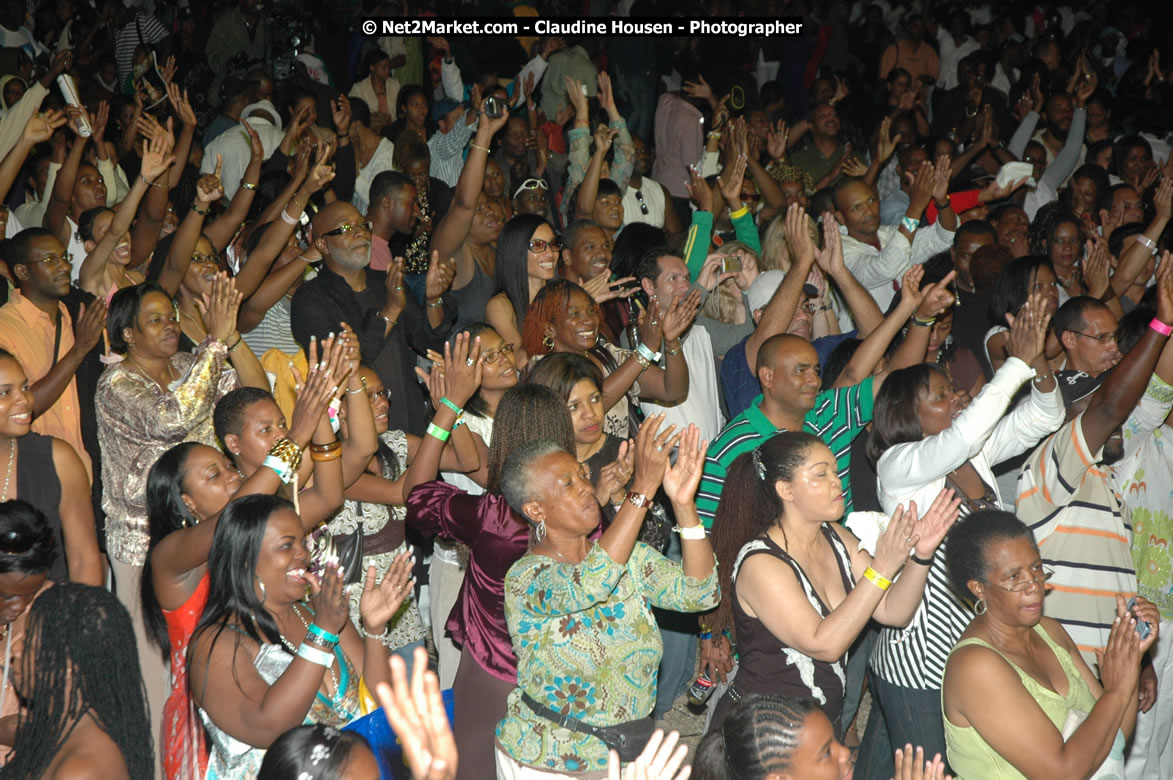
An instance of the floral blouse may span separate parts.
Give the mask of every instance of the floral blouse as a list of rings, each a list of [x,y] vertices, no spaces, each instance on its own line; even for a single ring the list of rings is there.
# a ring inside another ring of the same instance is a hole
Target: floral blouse
[[[647,717],[653,709],[663,646],[651,606],[690,613],[713,609],[720,599],[716,568],[704,581],[686,576],[680,564],[672,562],[645,544],[637,543],[626,565],[616,564],[597,543],[578,566],[559,564],[543,555],[527,554],[510,569],[505,581],[505,613],[518,663],[518,687],[510,694],[506,717],[498,724],[496,735],[499,746],[520,763],[546,772],[606,772],[608,757],[607,746],[596,737],[564,729],[532,712],[521,700],[523,692],[556,711],[577,717],[594,726],[608,726]]]
[[[98,435],[102,456],[103,508],[107,516],[106,540],[108,555],[127,565],[142,566],[145,562],[149,539],[145,491],[147,476],[155,461],[171,447],[184,442],[197,442],[216,447],[212,418],[216,401],[238,386],[237,373],[226,363],[227,349],[221,341],[205,341],[193,352],[179,352],[171,358],[171,364],[179,378],[165,391],[126,360],[108,366],[99,380],[95,398]]]

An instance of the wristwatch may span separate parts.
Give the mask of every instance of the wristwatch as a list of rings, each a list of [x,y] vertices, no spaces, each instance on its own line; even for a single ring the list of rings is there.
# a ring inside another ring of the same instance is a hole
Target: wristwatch
[[[648,496],[630,491],[628,491],[626,499],[630,504],[637,508],[644,508],[650,504],[650,500]]]

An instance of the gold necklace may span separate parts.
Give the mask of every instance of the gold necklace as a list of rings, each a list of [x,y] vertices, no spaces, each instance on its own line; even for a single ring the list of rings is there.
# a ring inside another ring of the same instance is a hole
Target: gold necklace
[[[10,480],[13,468],[16,449],[16,437],[10,439],[10,449],[7,467],[4,481],[3,494],[0,498],[0,502],[6,502],[9,496]]]
[[[202,322],[191,315],[185,312],[180,307],[180,312],[181,318],[186,318],[196,327],[197,335],[202,334],[200,339],[196,342],[202,342],[207,335],[207,328]]]
[[[141,374],[152,381],[164,391],[169,391],[167,387],[155,377],[151,375],[150,371],[144,366],[128,351],[127,356],[128,360],[136,366]],[[173,368],[169,360],[166,364],[167,365],[168,383],[175,380]]]

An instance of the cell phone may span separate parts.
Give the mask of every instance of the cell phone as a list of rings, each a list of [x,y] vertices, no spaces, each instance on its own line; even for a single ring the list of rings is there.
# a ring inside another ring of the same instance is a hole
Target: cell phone
[[[1142,641],[1147,639],[1151,633],[1151,626],[1149,622],[1137,619],[1136,628],[1136,632]],[[1135,616],[1133,611],[1137,605],[1137,600],[1134,595],[1127,603],[1126,607],[1128,614]]]
[[[742,271],[742,262],[740,256],[723,256],[721,260],[721,273],[734,273]]]

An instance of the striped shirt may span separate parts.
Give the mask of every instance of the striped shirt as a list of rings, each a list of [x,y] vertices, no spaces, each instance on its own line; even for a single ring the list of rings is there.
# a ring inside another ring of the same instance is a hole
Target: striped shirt
[[[115,35],[115,57],[120,84],[131,73],[133,66],[133,58],[135,50],[141,42],[152,48],[169,35],[169,30],[153,16],[137,11],[135,19],[123,26]]]
[[[1117,487],[1122,477],[1134,477],[1152,432],[1161,426],[1173,400],[1173,388],[1154,374],[1145,393],[1123,427],[1125,456],[1114,468],[1099,463],[1100,453],[1091,453],[1082,433],[1081,417],[1063,427],[1040,446],[1023,468],[1018,485],[1018,516],[1033,529],[1044,563],[1055,571],[1045,603],[1045,613],[1061,622],[1092,669],[1096,669],[1095,649],[1104,649],[1116,612],[1115,594],[1135,595],[1139,586],[1131,548],[1133,534],[1130,511]]]
[[[813,408],[805,415],[803,430],[819,437],[828,445],[837,460],[838,471],[845,490],[845,511],[851,511],[849,468],[851,442],[873,418],[873,378],[869,377],[853,387],[831,389],[818,394]],[[780,432],[761,410],[762,398],[760,394],[749,407],[731,421],[709,447],[696,501],[698,513],[705,528],[711,528],[728,469],[739,455],[750,452],[766,439]]]

